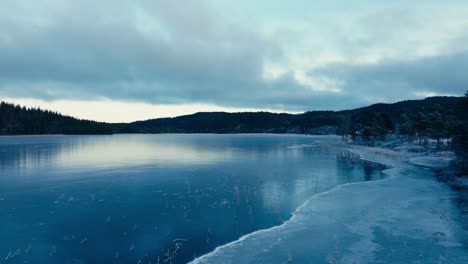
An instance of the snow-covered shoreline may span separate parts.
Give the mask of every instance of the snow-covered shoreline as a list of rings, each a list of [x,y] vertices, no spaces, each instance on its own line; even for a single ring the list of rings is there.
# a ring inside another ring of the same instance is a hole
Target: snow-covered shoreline
[[[468,253],[465,243],[466,233],[458,222],[457,211],[452,202],[456,194],[449,187],[435,180],[435,173],[427,168],[436,169],[443,168],[440,163],[431,162],[432,154],[416,154],[404,151],[396,151],[385,148],[350,145],[349,150],[364,159],[391,167],[383,172],[390,176],[382,180],[341,185],[323,193],[317,194],[298,208],[292,218],[281,225],[251,233],[235,241],[217,248],[213,251],[196,259],[192,263],[368,263],[372,262],[393,263],[468,263]]]
[[[456,169],[452,167],[452,162],[456,160],[455,152],[448,150],[437,150],[434,142],[429,142],[426,146],[422,146],[414,142],[405,142],[394,140],[393,141],[381,142],[378,147],[372,147],[355,144],[349,144],[349,150],[358,155],[363,159],[379,163],[390,166],[400,163],[407,163],[416,166],[429,169],[435,172],[437,177],[451,186],[456,189],[463,189],[468,190],[468,177],[456,177],[455,174]]]

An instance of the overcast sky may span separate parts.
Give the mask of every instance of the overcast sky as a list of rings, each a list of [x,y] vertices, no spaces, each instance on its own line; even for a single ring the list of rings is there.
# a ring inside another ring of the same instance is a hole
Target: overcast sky
[[[468,86],[468,0],[394,0],[390,1],[374,0],[290,0],[286,1],[260,0],[186,0],[182,1],[166,0],[1,0],[0,5],[0,99],[31,106],[39,106],[83,118],[114,122],[138,120],[164,116],[172,116],[200,111],[255,111],[259,110],[296,112],[327,109],[336,110],[358,107],[377,102],[391,102],[437,95],[462,95]]]

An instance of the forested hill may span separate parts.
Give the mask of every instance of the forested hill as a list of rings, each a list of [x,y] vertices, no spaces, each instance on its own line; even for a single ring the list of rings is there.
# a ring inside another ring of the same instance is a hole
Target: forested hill
[[[34,108],[28,108],[8,103],[2,102],[0,104],[0,135],[20,135],[43,134],[111,134],[119,131],[127,125],[117,124],[110,124],[86,120],[82,120],[60,114],[56,112]]]
[[[377,104],[353,110],[339,111],[315,111],[298,114],[280,114],[264,112],[252,112],[236,113],[214,112],[200,113],[172,118],[162,118],[123,124],[112,124],[78,119],[55,112],[32,108],[27,108],[3,102],[0,105],[0,134],[5,135],[34,134],[101,134],[124,133],[297,133],[320,134],[333,134],[348,129],[350,124],[364,127],[366,120],[375,120],[388,124],[388,129],[392,128],[391,123],[397,123],[402,113],[417,113],[428,114],[436,108],[441,112],[453,116],[456,107],[463,97],[433,97],[422,100],[404,101],[392,104]]]
[[[455,108],[460,102],[462,97],[431,97],[423,100],[411,100],[390,104],[376,104],[366,107],[351,110],[339,111],[313,111],[300,114],[278,114],[266,112],[251,112],[237,113],[211,112],[199,113],[171,118],[162,118],[136,122],[132,123],[140,131],[146,133],[266,133],[297,133],[320,134],[332,134],[337,132],[344,123],[353,122],[359,123],[369,115],[379,114],[388,122],[396,123],[402,113],[411,113],[416,111],[426,114],[432,111],[436,107],[449,114],[454,114]]]
[[[444,109],[449,110],[453,110],[461,101],[463,97],[429,97],[422,100],[407,100],[394,103],[390,104],[380,103],[375,104],[365,107],[352,110],[341,111],[341,113],[352,113],[356,114],[361,113],[368,111],[383,113],[387,114],[393,118],[398,118],[400,114],[405,112],[417,110],[421,110],[425,112],[432,110],[435,106],[439,106]]]

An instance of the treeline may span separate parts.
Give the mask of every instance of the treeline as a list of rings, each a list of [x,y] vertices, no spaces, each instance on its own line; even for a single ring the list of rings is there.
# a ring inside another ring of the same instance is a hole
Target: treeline
[[[0,135],[15,135],[68,134],[111,134],[125,131],[127,128],[127,124],[111,124],[86,120],[82,120],[67,116],[62,115],[56,112],[34,108],[28,108],[4,102],[0,102]]]
[[[309,134],[341,134],[371,140],[384,137],[389,131],[393,131],[399,127],[399,120],[401,113],[408,113],[407,117],[412,121],[415,108],[427,117],[434,106],[438,105],[442,109],[441,113],[445,118],[450,109],[460,101],[461,97],[432,97],[421,100],[404,101],[392,104],[377,104],[353,110],[339,111],[312,111],[299,114],[280,114],[265,112],[255,112],[235,113],[215,112],[199,113],[171,118],[161,118],[122,124],[112,124],[78,119],[38,108],[28,108],[3,102],[0,106],[0,134],[5,135],[34,134],[101,134],[124,133],[286,133]],[[408,125],[412,128],[413,124]]]
[[[338,127],[337,133],[344,137],[373,145],[375,141],[383,140],[390,134],[396,135],[401,139],[407,141],[416,141],[421,145],[425,144],[430,140],[435,140],[437,149],[441,149],[442,145],[442,140],[446,140],[445,148],[454,149],[458,159],[458,165],[461,169],[461,171],[466,172],[468,167],[468,90],[463,97],[459,98],[450,104],[441,104],[437,103],[413,108],[402,108],[398,111],[387,111],[383,108],[378,111],[373,111],[367,108],[359,112],[350,112],[342,119],[341,123]]]
[[[308,134],[316,134],[314,130],[320,127],[335,127],[339,124],[340,119],[336,112],[330,111],[316,111],[297,115],[281,113],[281,114],[265,112],[249,112],[237,113],[215,112],[205,112],[171,118],[162,118],[144,121],[139,121],[132,124],[137,127],[144,133],[285,133]],[[329,134],[336,132],[334,131],[322,132]]]
[[[422,108],[410,109],[403,111],[396,117],[391,117],[388,113],[382,112],[375,112],[367,110],[357,114],[352,114],[344,118],[337,131],[342,136],[357,140],[367,141],[371,143],[377,140],[384,140],[388,134],[395,134],[402,139],[410,141],[418,139],[419,145],[430,139],[436,140],[439,148],[442,139],[454,138],[463,123],[461,117],[461,110],[464,100],[460,100],[455,106],[444,107],[438,104]]]
[[[417,109],[426,115],[431,111],[434,106],[438,105],[443,109],[450,109],[460,101],[461,97],[433,97],[422,100],[411,100],[390,104],[377,104],[357,109],[341,111],[312,111],[299,114],[280,114],[265,112],[255,112],[235,113],[215,112],[199,113],[171,118],[161,118],[131,123],[142,133],[288,133],[311,134],[345,134],[355,136],[362,135],[369,140],[385,136],[389,131],[393,131],[401,113],[412,112]]]

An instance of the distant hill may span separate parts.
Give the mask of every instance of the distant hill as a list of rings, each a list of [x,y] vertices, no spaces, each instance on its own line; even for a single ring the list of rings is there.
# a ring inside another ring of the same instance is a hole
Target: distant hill
[[[459,104],[463,97],[429,97],[422,100],[407,100],[394,103],[390,104],[381,103],[375,104],[365,107],[352,110],[340,111],[342,113],[351,113],[358,114],[363,112],[370,111],[388,114],[390,117],[395,118],[399,117],[400,114],[406,112],[410,112],[414,110],[420,110],[425,113],[432,110],[437,104],[448,111],[455,111],[455,106]]]
[[[367,112],[385,113],[392,121],[396,121],[401,113],[418,110],[426,113],[430,111],[437,105],[449,112],[453,112],[456,105],[460,102],[462,97],[431,97],[423,100],[412,100],[389,104],[377,104],[357,109],[341,111],[312,111],[299,114],[280,114],[265,112],[245,112],[241,113],[205,112],[171,118],[160,118],[123,124],[115,124],[76,119],[69,116],[65,116],[55,112],[33,108],[27,108],[4,102],[0,103],[0,135],[43,134],[101,134],[124,133],[293,133],[326,134],[335,133],[338,126],[347,118],[351,116],[358,119]]]
[[[324,134],[333,132],[329,127],[337,127],[347,118],[353,116],[358,119],[368,112],[382,113],[386,114],[395,122],[401,113],[414,111],[417,110],[427,114],[437,105],[449,112],[453,112],[456,105],[460,102],[462,97],[432,97],[422,100],[411,100],[403,101],[391,104],[385,104],[381,103],[357,109],[340,111],[312,111],[299,114],[280,114],[265,112],[250,112],[236,113],[214,112],[205,112],[171,118],[161,118],[135,122],[131,124],[143,133],[266,133],[297,133]]]

